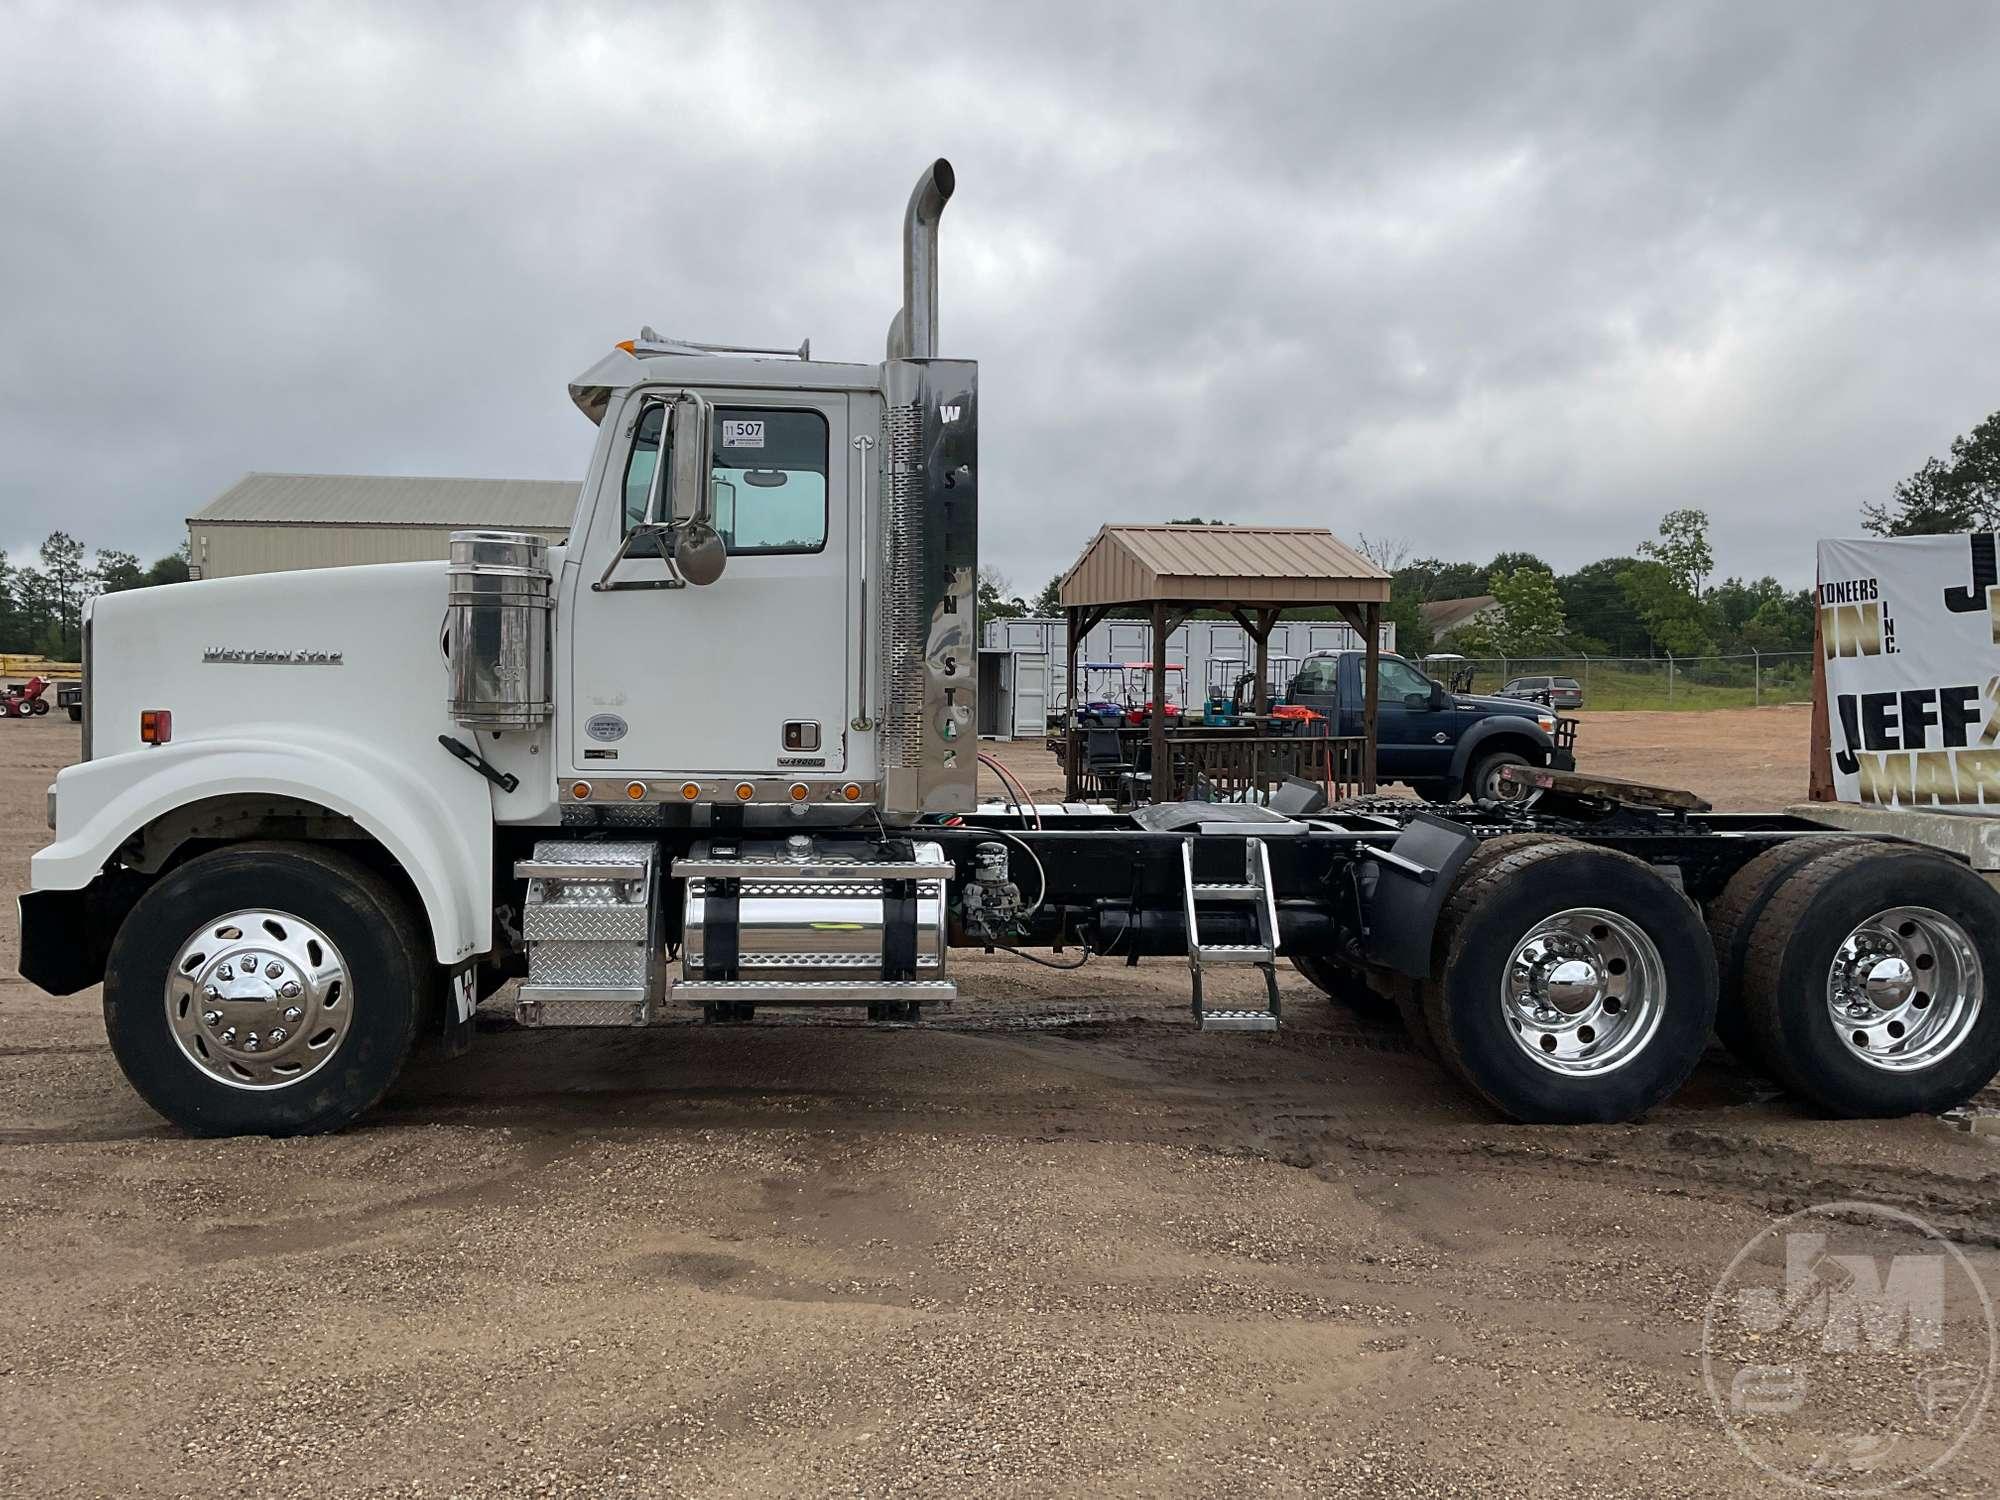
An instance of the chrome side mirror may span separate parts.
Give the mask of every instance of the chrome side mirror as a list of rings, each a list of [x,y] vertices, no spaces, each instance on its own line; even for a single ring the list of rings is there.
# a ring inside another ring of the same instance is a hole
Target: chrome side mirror
[[[714,523],[713,468],[713,408],[705,398],[693,392],[683,392],[675,399],[670,416],[670,445],[672,476],[670,544],[674,566],[689,583],[701,586],[717,581],[726,567],[727,549]]]
[[[727,547],[714,524],[712,464],[713,408],[703,396],[685,390],[674,395],[669,403],[665,436],[669,459],[654,466],[643,518],[630,529],[592,590],[600,592],[628,589],[673,588],[714,583],[726,567]],[[669,576],[663,579],[613,581],[614,570],[630,555],[644,556],[650,551],[667,562]]]

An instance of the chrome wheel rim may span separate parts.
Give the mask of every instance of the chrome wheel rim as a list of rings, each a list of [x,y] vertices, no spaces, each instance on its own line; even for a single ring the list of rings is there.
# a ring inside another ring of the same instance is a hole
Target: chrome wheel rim
[[[1558,912],[1538,922],[1516,945],[1503,971],[1500,1005],[1511,1036],[1521,1051],[1544,1069],[1567,1076],[1599,1076],[1620,1068],[1642,1052],[1656,1033],[1665,1013],[1666,983],[1663,961],[1653,940],[1628,917],[1600,908],[1575,908]]]
[[[1887,1072],[1911,1072],[1933,1066],[1955,1050],[1974,1027],[1983,1004],[1983,970],[1976,947],[1958,921],[1930,908],[1900,905],[1868,917],[1848,934],[1830,963],[1825,997],[1831,1024],[1846,1050],[1870,1066]]]
[[[349,974],[342,955],[324,932],[293,914],[266,910],[242,910],[203,924],[181,946],[165,985],[168,1023],[184,1055],[207,1075],[231,1087],[266,1091],[295,1085],[325,1066],[339,1050],[348,1030],[353,1007]]]
[[[1519,800],[1525,796],[1525,788],[1518,788],[1512,783],[1502,778],[1504,770],[1518,762],[1508,761],[1494,766],[1487,770],[1483,777],[1479,795],[1482,800],[1495,801],[1510,801]]]

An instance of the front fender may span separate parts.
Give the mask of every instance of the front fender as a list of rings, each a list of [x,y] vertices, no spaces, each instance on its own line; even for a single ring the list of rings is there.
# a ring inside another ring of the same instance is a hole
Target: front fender
[[[289,725],[283,733],[195,739],[68,766],[57,775],[57,838],[31,860],[31,886],[38,890],[80,890],[92,881],[133,834],[166,812],[212,797],[244,794],[281,796],[315,804],[347,817],[380,843],[408,875],[423,902],[440,964],[455,965],[492,947],[493,814],[487,782],[439,749],[435,765],[392,759],[358,737],[316,730],[310,746],[292,742],[299,728]]]
[[[1541,763],[1546,764],[1553,746],[1553,740],[1534,720],[1525,716],[1499,713],[1477,721],[1471,725],[1461,737],[1455,750],[1450,774],[1453,780],[1462,781],[1481,745],[1496,736],[1507,736],[1530,741],[1538,748]]]

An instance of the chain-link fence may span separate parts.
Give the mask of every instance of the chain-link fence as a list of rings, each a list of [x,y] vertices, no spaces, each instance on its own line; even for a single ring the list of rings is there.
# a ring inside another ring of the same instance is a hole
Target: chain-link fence
[[[1491,694],[1513,687],[1518,691],[1549,691],[1551,682],[1534,679],[1562,679],[1553,686],[1558,708],[1570,708],[1569,694],[1580,691],[1585,708],[1686,710],[1761,706],[1810,701],[1812,689],[1812,653],[1802,651],[1695,657],[1602,657],[1466,658],[1440,654],[1425,658],[1426,671],[1460,691]]]

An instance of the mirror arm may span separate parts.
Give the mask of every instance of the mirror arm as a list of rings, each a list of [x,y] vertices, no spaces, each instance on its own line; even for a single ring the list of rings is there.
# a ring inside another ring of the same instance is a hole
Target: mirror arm
[[[667,541],[672,527],[649,521],[642,521],[627,534],[610,560],[599,580],[592,584],[592,592],[685,588],[689,586],[674,564],[671,545],[662,545],[659,555],[668,570],[668,577],[661,579],[636,579],[611,581],[613,573],[630,554],[634,543],[643,535]]]

